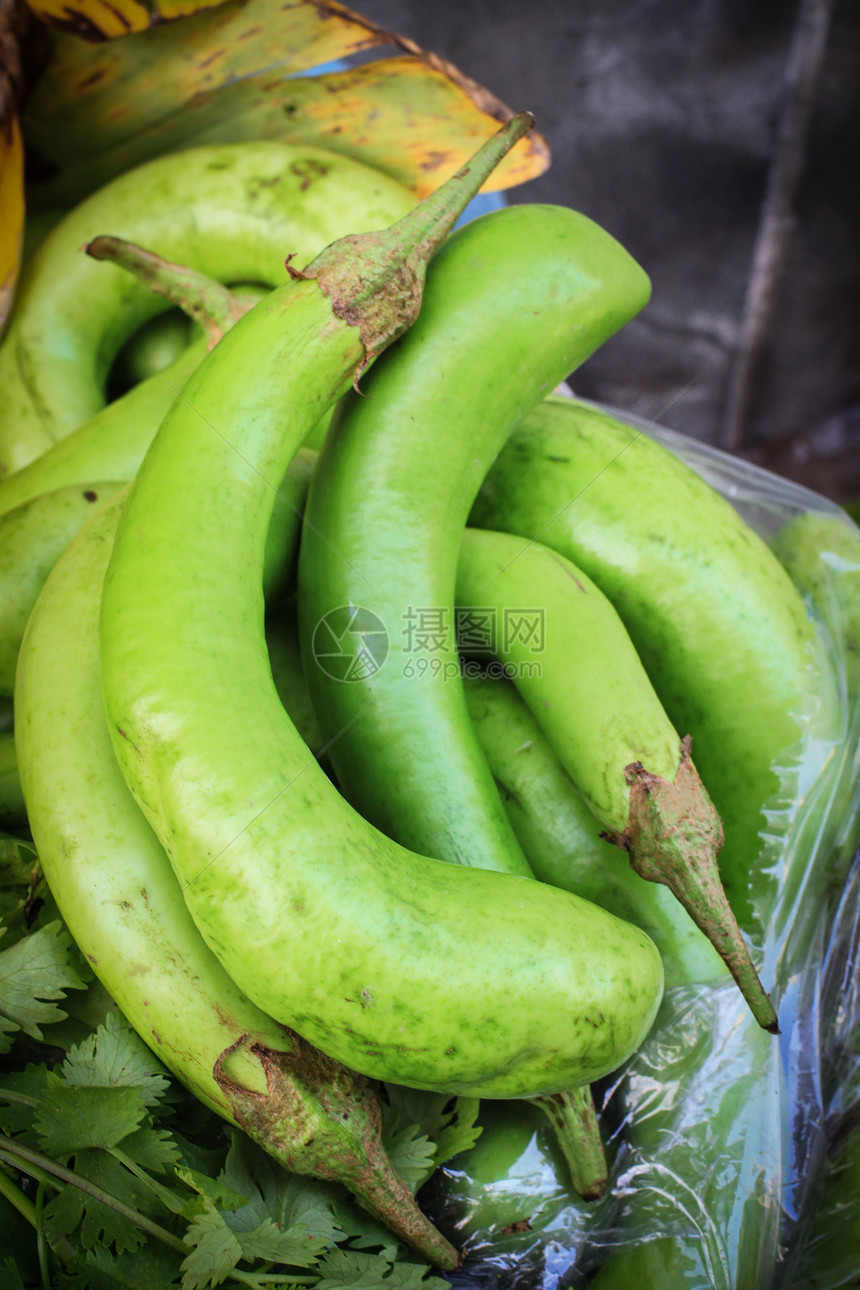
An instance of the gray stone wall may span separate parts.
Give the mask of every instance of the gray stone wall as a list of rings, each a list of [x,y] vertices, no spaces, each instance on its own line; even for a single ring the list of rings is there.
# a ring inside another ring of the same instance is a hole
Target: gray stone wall
[[[720,440],[729,365],[737,338],[767,175],[785,90],[784,72],[797,10],[784,0],[401,0],[357,0],[358,11],[448,58],[515,108],[530,108],[553,149],[553,165],[545,176],[511,192],[510,200],[556,201],[584,211],[620,238],[651,274],[654,295],[644,314],[586,364],[574,380],[577,391],[651,417],[712,443]],[[773,325],[744,435],[745,452],[798,475],[838,495],[860,494],[860,104],[860,4],[839,0],[836,5],[793,214],[794,224]],[[839,459],[833,480],[817,477],[813,460],[821,456]]]

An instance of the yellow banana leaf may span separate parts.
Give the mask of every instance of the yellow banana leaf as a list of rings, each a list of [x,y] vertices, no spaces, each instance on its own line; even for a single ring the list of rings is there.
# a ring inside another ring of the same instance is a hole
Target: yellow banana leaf
[[[218,4],[220,0],[167,0],[160,0],[159,4],[143,3],[138,0],[70,0],[29,0],[30,7],[37,17],[49,25],[71,32],[90,41],[102,41],[145,30],[152,26],[171,21]]]
[[[229,0],[217,8],[107,44],[93,45],[65,35],[57,36],[54,56],[30,96],[24,120],[25,138],[44,164],[54,167],[54,179],[31,187],[32,204],[41,208],[71,205],[116,174],[154,156],[201,142],[268,137],[318,143],[374,164],[424,194],[460,164],[511,113],[503,104],[442,60],[377,27],[342,6],[323,0],[301,0],[285,5],[275,0]],[[491,187],[507,187],[540,174],[549,162],[545,142],[534,134],[515,148],[491,181]],[[386,43],[406,52],[406,56],[364,64],[347,71],[309,78],[295,73]]]
[[[140,132],[176,112],[197,94],[217,92],[223,85],[252,76],[289,76],[381,43],[385,34],[346,10],[305,0],[285,4],[275,0],[228,0],[220,6],[120,41],[92,45],[67,36],[56,37],[51,61],[31,93],[26,125],[27,140],[48,157],[64,158],[64,149],[72,147],[75,161],[132,139]]]
[[[13,115],[0,128],[0,209],[2,216],[0,223],[0,330],[4,324],[10,310],[20,264],[25,212],[24,188],[23,145],[17,117]]]

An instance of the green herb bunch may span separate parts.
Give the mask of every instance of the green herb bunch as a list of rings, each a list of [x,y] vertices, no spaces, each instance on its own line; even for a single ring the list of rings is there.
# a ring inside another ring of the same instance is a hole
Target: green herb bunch
[[[0,835],[0,1290],[153,1290],[205,1290],[212,1286],[381,1290],[446,1290],[447,1285],[356,1204],[344,1187],[288,1173],[239,1131],[228,1127],[175,1081],[126,1021],[78,951],[58,913],[30,843]],[[396,1169],[415,1193],[440,1163],[475,1144],[478,1100],[386,1086],[383,1100],[385,1146]]]

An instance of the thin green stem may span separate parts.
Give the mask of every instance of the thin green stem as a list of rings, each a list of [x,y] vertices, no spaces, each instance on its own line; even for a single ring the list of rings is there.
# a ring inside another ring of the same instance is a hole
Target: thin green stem
[[[314,1286],[319,1281],[319,1277],[315,1275],[306,1276],[302,1275],[298,1276],[287,1273],[259,1274],[261,1275],[245,1274],[235,1270],[229,1275],[235,1280],[252,1287],[265,1284],[300,1285]]]
[[[155,1237],[174,1249],[187,1254],[188,1248],[183,1241],[143,1214],[120,1201],[81,1175],[60,1165],[46,1156],[32,1150],[3,1135],[1,1155],[13,1155],[23,1170],[38,1178],[33,1169],[40,1170],[74,1186],[138,1226],[142,1230]]]
[[[0,1191],[35,1229],[38,1236],[41,1232],[41,1224],[40,1213],[26,1195],[0,1170]],[[77,1257],[76,1252],[68,1239],[62,1238],[52,1245],[53,1250],[64,1262],[69,1263]],[[59,1190],[60,1184],[55,1178],[31,1165],[24,1171],[39,1182],[41,1187],[49,1186]],[[20,1168],[20,1163],[17,1159],[8,1157],[0,1149],[0,1160],[16,1168]]]
[[[180,1239],[140,1212],[118,1200],[82,1176],[58,1164],[49,1158],[18,1143],[2,1134],[1,1139],[0,1158],[14,1157],[11,1162],[43,1184],[52,1182],[52,1176],[77,1187],[84,1192],[137,1225],[142,1230],[184,1255],[189,1253],[189,1247]],[[294,1276],[287,1274],[262,1274],[257,1276],[234,1269],[230,1275],[233,1280],[252,1289],[261,1285],[287,1282],[291,1284],[313,1286],[319,1279],[315,1276]],[[38,1232],[41,1228],[33,1206],[33,1216],[26,1215]],[[4,1174],[0,1173],[0,1179],[7,1181]]]
[[[10,1090],[0,1088],[0,1101],[19,1104],[27,1106],[33,1109],[37,1109],[39,1105],[38,1099],[33,1098],[27,1095]]]
[[[534,125],[534,118],[530,112],[522,112],[514,115],[495,132],[458,171],[391,228],[396,229],[404,244],[415,245],[422,259],[428,260],[450,231],[467,203],[476,195],[480,188],[511,149]]]
[[[146,249],[119,237],[104,235],[93,239],[84,249],[94,259],[111,261],[137,278],[152,291],[162,296],[181,309],[202,327],[211,349],[225,332],[246,312],[252,302],[238,297],[219,282],[192,268],[174,263]]]
[[[544,1113],[553,1127],[560,1147],[565,1157],[575,1192],[585,1200],[596,1200],[605,1194],[607,1182],[607,1167],[602,1139],[590,1087],[585,1085],[559,1094],[535,1097],[528,1100]]]
[[[42,1214],[45,1187],[46,1183],[40,1182],[37,1191],[35,1208],[37,1224],[37,1252],[43,1290],[51,1290],[49,1250],[43,1223]]]
[[[175,1201],[168,1189],[154,1179],[118,1147],[113,1147],[107,1149],[114,1158],[154,1193],[169,1210],[176,1213]]]
[[[300,1285],[315,1286],[319,1280],[318,1275],[293,1275],[287,1272],[262,1274],[246,1273],[234,1268],[230,1275],[231,1281],[253,1288],[268,1285],[276,1284],[293,1286]]]
[[[37,1165],[33,1164],[23,1171],[38,1182],[43,1182],[47,1185],[52,1185],[59,1191],[62,1187],[58,1181],[45,1171],[40,1169]],[[1,1146],[0,1148],[0,1159],[14,1168],[20,1168],[20,1159],[14,1155],[7,1155]],[[2,1135],[2,1140],[6,1140],[4,1135]]]
[[[293,269],[288,259],[285,265],[292,278],[315,279],[339,318],[358,329],[366,356],[354,375],[354,386],[363,370],[394,340],[407,329],[418,315],[427,263],[452,228],[463,209],[511,148],[530,130],[535,121],[529,112],[515,115],[478,149],[465,165],[398,222],[383,230],[344,237],[328,245],[304,270]]]
[[[36,1209],[34,1204],[4,1172],[0,1169],[0,1195],[10,1202],[13,1206],[35,1229],[37,1225]]]

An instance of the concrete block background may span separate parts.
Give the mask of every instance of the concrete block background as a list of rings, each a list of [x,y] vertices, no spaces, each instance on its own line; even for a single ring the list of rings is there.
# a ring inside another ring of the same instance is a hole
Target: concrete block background
[[[546,175],[509,193],[510,200],[556,201],[582,210],[618,236],[651,274],[654,297],[643,314],[587,363],[575,378],[576,391],[661,421],[705,441],[718,442],[724,413],[729,365],[737,339],[764,191],[785,89],[784,75],[797,9],[783,0],[390,0],[357,0],[359,13],[449,59],[514,108],[530,108],[551,146],[554,162]],[[743,453],[838,497],[860,496],[860,80],[860,8],[851,0],[837,0],[792,220],[790,245],[775,316],[743,439]]]

